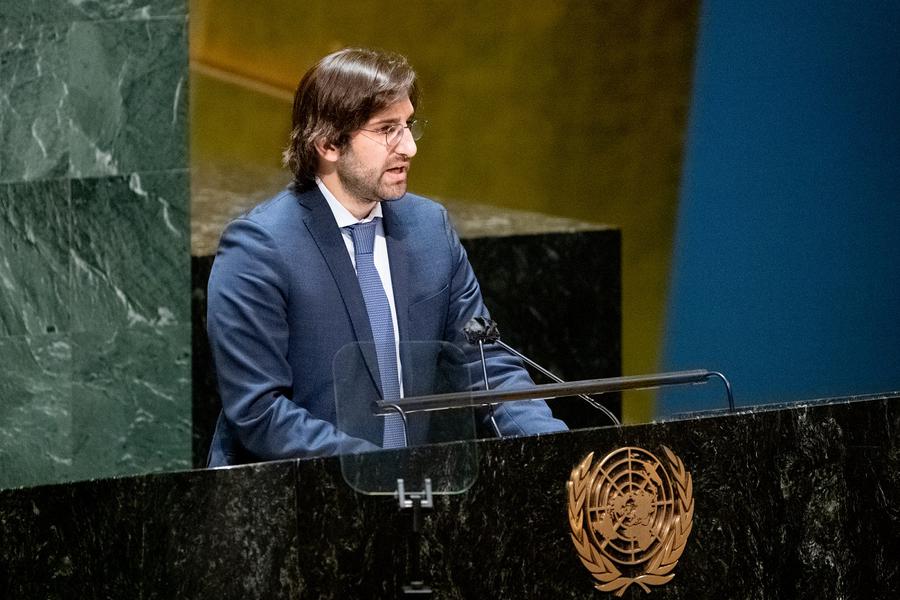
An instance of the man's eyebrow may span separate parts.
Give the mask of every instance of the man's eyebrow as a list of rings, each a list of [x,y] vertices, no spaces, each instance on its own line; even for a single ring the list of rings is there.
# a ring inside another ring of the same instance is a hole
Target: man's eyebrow
[[[397,117],[386,117],[367,124],[373,126],[387,124],[393,124],[404,123],[410,121],[414,119],[414,115],[410,115],[407,119],[401,119]]]

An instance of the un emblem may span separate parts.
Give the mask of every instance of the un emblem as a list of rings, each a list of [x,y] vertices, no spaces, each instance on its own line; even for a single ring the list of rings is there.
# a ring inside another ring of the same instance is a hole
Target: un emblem
[[[694,506],[691,476],[680,459],[668,447],[662,446],[666,464],[651,453],[639,447],[621,448],[610,453],[593,465],[593,451],[572,471],[567,485],[568,499],[568,515],[572,540],[579,558],[597,581],[595,588],[621,596],[631,584],[637,584],[646,592],[651,592],[650,586],[664,585],[674,577],[673,570],[685,548],[691,530]]]

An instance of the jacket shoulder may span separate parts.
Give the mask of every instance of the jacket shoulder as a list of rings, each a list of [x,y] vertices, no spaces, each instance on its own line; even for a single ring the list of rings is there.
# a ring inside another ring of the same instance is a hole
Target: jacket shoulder
[[[274,229],[295,217],[302,217],[306,211],[299,202],[298,194],[289,189],[285,189],[277,194],[263,201],[238,217],[236,220],[249,220],[269,230]]]
[[[404,197],[396,202],[400,205],[408,209],[419,210],[427,212],[440,213],[446,212],[445,206],[436,201],[426,197],[411,193],[407,193]]]
[[[411,193],[407,193],[402,199],[389,202],[387,205],[391,211],[405,222],[420,229],[429,225],[443,227],[448,220],[446,208],[438,202],[428,198]]]

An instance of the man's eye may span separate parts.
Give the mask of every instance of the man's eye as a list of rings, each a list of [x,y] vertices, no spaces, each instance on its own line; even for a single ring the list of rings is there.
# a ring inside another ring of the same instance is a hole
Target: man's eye
[[[395,124],[393,125],[389,125],[382,128],[381,127],[380,133],[387,134],[385,135],[390,135],[394,133],[397,129],[400,126]]]

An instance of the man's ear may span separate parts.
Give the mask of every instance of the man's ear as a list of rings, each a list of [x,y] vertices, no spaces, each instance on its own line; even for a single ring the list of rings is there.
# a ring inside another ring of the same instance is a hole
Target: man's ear
[[[314,143],[318,155],[321,160],[331,163],[337,162],[340,156],[340,151],[334,144],[330,142],[324,136],[318,138]]]

